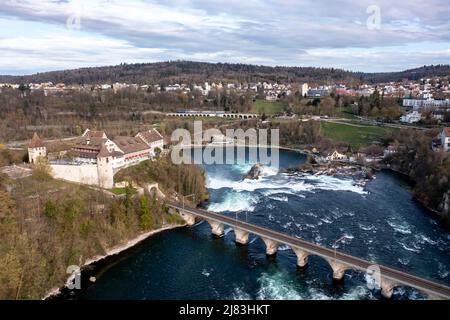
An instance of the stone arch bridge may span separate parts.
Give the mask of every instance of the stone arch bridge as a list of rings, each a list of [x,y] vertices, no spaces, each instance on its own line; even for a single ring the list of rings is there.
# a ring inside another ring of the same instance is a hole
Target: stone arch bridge
[[[230,226],[234,230],[235,238],[235,242],[240,245],[247,245],[249,240],[249,235],[252,234],[259,236],[264,242],[266,246],[266,254],[270,256],[276,254],[279,245],[288,245],[297,256],[297,266],[302,268],[306,266],[308,262],[308,257],[312,255],[320,256],[328,262],[333,271],[333,279],[338,281],[343,279],[345,271],[352,269],[366,273],[371,270],[378,271],[378,284],[384,297],[389,298],[392,296],[394,288],[398,286],[408,286],[417,289],[430,299],[450,299],[450,287],[445,286],[392,268],[374,264],[368,261],[321,246],[281,233],[255,225],[201,209],[195,208],[187,207],[175,202],[167,201],[166,203],[171,210],[177,212],[181,215],[188,225],[192,226],[196,223],[196,219],[201,219],[205,220],[210,224],[212,233],[215,236],[220,237],[224,235],[224,225]]]

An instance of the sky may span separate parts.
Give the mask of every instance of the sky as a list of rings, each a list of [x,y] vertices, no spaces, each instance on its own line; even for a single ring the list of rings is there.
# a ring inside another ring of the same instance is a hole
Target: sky
[[[370,72],[398,71],[430,64],[450,64],[450,0],[412,0],[404,1],[382,0],[326,0],[201,0],[197,1],[181,0],[127,0],[0,0],[0,74],[20,75],[55,70],[70,69],[82,67],[177,60],[241,63],[275,66],[298,66],[331,67],[348,70]]]

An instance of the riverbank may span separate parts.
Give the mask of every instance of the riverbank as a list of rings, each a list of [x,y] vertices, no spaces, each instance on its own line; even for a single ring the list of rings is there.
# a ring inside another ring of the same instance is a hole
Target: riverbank
[[[95,273],[112,262],[116,258],[120,255],[142,243],[145,240],[154,235],[177,228],[185,227],[187,224],[169,224],[157,229],[143,233],[123,244],[114,247],[107,250],[105,254],[95,256],[85,261],[81,268],[82,280],[82,285],[92,283],[89,279],[89,274]],[[41,300],[58,299],[61,295],[65,295],[65,291],[69,291],[66,286],[51,289]]]
[[[442,224],[445,229],[450,231],[450,220],[446,219],[445,215],[441,212],[425,204],[423,200],[418,197],[412,192],[413,199],[419,203],[431,217],[437,220]],[[412,189],[416,183],[409,175],[399,170],[393,168],[389,166],[382,166],[379,170],[387,171],[395,174],[399,176],[403,179],[408,182]]]

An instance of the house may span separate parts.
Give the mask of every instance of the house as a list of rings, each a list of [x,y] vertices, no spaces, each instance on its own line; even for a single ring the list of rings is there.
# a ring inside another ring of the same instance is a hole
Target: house
[[[395,146],[391,145],[389,145],[385,150],[384,148],[383,157],[386,158],[392,155],[397,153],[397,148]]]
[[[444,119],[446,110],[442,109],[438,109],[440,110],[433,110],[431,113],[431,117],[436,120],[439,121],[443,121]]]
[[[321,98],[326,96],[329,95],[329,91],[327,88],[319,87],[321,88],[309,89],[307,95],[307,96],[311,98]]]
[[[342,154],[335,150],[334,152],[327,156],[326,160],[331,161],[337,161],[346,160],[348,159],[346,155]]]
[[[419,110],[425,108],[443,108],[450,107],[450,100],[446,99],[446,100],[424,99],[403,99],[403,106],[406,107],[411,107],[415,110]]]
[[[158,153],[163,150],[164,144],[164,140],[162,135],[155,129],[151,129],[143,132],[139,132],[136,136],[136,137],[141,139],[149,146],[151,150],[150,151],[151,155],[154,155]]]
[[[422,117],[421,113],[420,113],[417,111],[413,111],[400,117],[400,122],[409,123],[415,123],[420,121]]]
[[[447,152],[450,152],[450,127],[447,127],[443,129],[440,135],[441,141],[442,149]]]

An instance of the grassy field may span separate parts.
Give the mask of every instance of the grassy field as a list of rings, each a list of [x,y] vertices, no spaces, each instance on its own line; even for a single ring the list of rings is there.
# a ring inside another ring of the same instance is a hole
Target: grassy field
[[[276,101],[256,100],[254,104],[254,112],[255,112],[261,115],[264,113],[268,116],[274,115],[276,114],[284,111],[286,105],[283,103]]]
[[[355,119],[356,117],[352,112],[351,107],[343,107],[341,108],[337,108],[338,112],[337,117],[349,119]]]
[[[378,141],[388,132],[396,129],[380,127],[370,126],[360,126],[336,123],[322,122],[321,125],[322,134],[326,137],[332,140],[341,142],[349,144],[353,148],[358,148],[362,146],[366,146]]]

